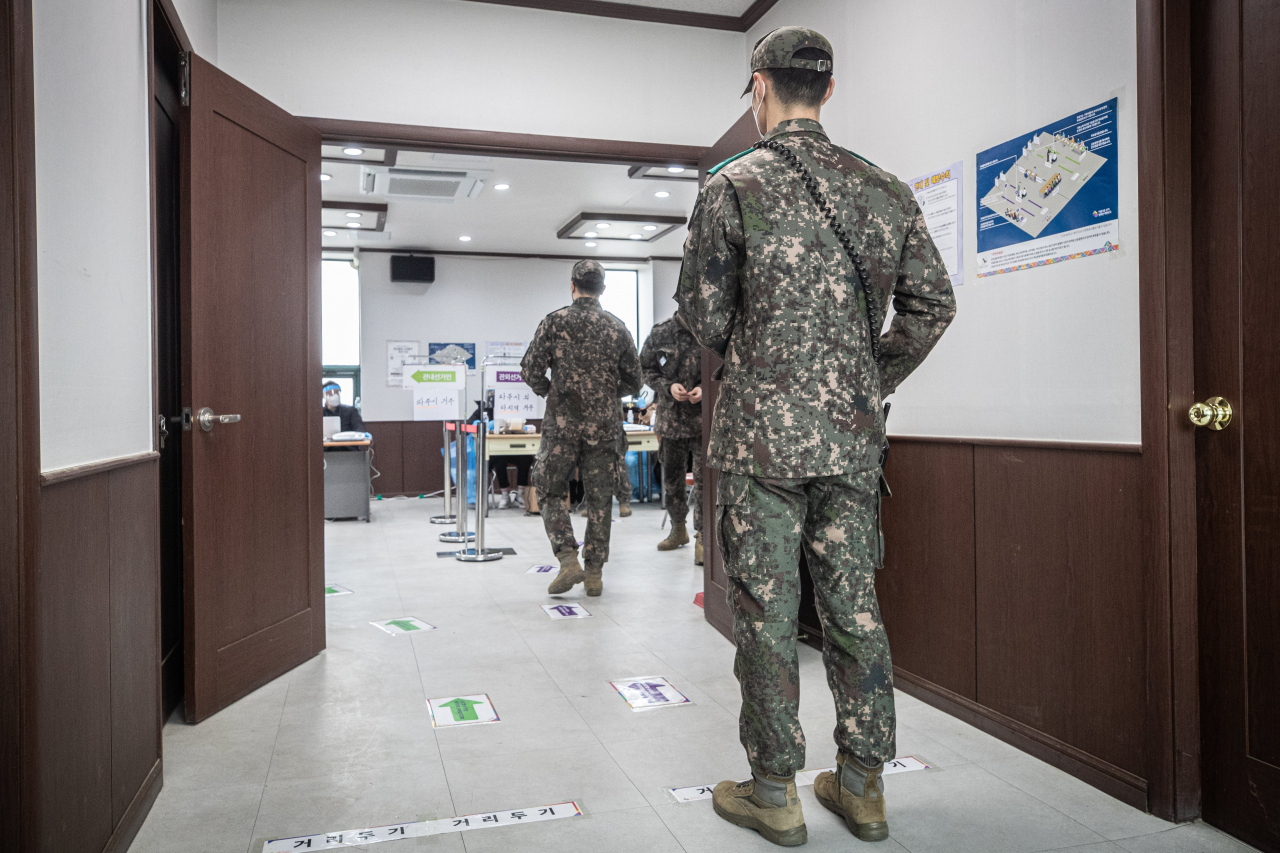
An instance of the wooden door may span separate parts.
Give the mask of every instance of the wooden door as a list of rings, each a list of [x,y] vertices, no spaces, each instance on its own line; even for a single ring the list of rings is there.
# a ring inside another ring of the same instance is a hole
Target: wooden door
[[[196,56],[190,56],[190,105],[183,123],[182,368],[183,403],[195,422],[181,434],[183,467],[185,715],[195,723],[321,651],[324,645],[320,328],[320,138],[317,132]],[[198,414],[206,407],[217,415],[240,415],[240,421],[201,427]]]
[[[703,477],[704,617],[726,637],[733,640],[733,619],[727,596],[728,581],[724,571],[716,526],[715,498],[718,479],[718,471],[704,467]],[[760,138],[751,113],[748,109],[743,115],[699,160],[700,181],[705,184],[707,171],[724,160],[750,147]],[[713,377],[722,360],[709,350],[704,349],[702,359],[703,417],[703,438],[704,452],[710,437],[712,417],[718,392],[718,383]]]
[[[1270,181],[1280,133],[1280,5],[1262,0],[1216,0],[1192,6],[1192,132],[1194,347],[1196,399],[1223,396],[1235,411],[1230,424],[1220,431],[1200,427],[1196,434],[1203,799],[1203,818],[1265,851],[1280,851],[1280,293],[1280,215]]]

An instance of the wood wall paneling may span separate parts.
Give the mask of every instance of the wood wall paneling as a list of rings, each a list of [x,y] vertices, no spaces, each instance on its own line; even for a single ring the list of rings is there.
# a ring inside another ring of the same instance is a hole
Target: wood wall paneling
[[[109,476],[104,474],[62,483],[42,489],[39,566],[36,578],[36,711],[39,722],[36,767],[39,794],[37,832],[43,853],[82,853],[103,848],[113,832],[112,751],[111,612]]]
[[[1141,457],[1137,455],[1050,450],[1033,451],[975,448],[977,678],[975,699],[983,705],[1141,778],[1145,770],[1144,588],[1141,530]]]
[[[108,474],[111,655],[111,725],[113,825],[118,825],[161,756],[161,719],[159,681],[159,599],[158,459],[148,463],[115,470]]]
[[[398,495],[403,492],[402,451],[402,423],[397,421],[389,422],[366,422],[366,429],[373,437],[373,465],[379,473],[372,483],[374,493],[387,496]]]
[[[403,490],[409,494],[424,494],[439,491],[443,485],[444,464],[441,449],[443,445],[442,423],[433,421],[402,422]],[[471,459],[468,455],[467,463],[471,465]]]
[[[974,446],[895,440],[885,470],[894,495],[882,503],[882,521],[886,547],[886,562],[876,579],[877,592],[892,651],[895,669],[909,672],[968,699],[975,699],[976,655],[974,533]]]

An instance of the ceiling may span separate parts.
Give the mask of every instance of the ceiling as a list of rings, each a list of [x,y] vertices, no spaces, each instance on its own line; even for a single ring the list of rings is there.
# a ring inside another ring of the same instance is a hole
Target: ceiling
[[[414,154],[413,162],[441,170],[487,172],[475,196],[443,201],[360,193],[361,163],[324,160],[321,171],[332,177],[322,184],[322,198],[330,208],[335,202],[386,203],[383,231],[370,230],[367,221],[361,230],[328,228],[321,241],[325,249],[391,248],[430,252],[459,252],[647,258],[680,256],[688,227],[681,224],[665,232],[666,225],[653,231],[662,235],[651,241],[594,239],[596,246],[588,247],[581,228],[569,232],[578,239],[560,239],[557,234],[583,212],[624,214],[629,216],[689,217],[698,191],[697,181],[628,177],[628,166],[449,154]],[[334,221],[341,221],[345,214],[329,212]],[[400,150],[399,163],[410,152]],[[670,193],[665,199],[655,196],[657,192]],[[507,183],[509,190],[494,189]]]

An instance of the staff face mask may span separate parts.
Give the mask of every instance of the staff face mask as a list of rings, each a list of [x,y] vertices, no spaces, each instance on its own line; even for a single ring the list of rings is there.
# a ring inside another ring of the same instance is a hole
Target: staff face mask
[[[340,392],[329,392],[324,395],[324,401],[326,406],[330,409],[336,409],[340,402]]]

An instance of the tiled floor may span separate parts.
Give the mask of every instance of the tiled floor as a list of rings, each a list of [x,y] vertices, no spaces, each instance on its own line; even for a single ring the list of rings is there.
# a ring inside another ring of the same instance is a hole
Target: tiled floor
[[[369,848],[385,853],[416,849],[516,852],[530,850],[634,852],[774,850],[771,844],[716,817],[708,800],[676,805],[667,789],[750,775],[737,736],[738,690],[731,671],[733,648],[691,603],[702,582],[690,548],[657,553],[661,509],[639,504],[633,517],[615,523],[603,598],[587,600],[580,585],[567,597],[592,611],[593,619],[552,620],[542,611],[548,576],[525,574],[530,565],[551,561],[540,520],[513,510],[493,511],[487,525],[488,546],[513,546],[520,555],[478,566],[436,557],[441,529],[425,520],[441,510],[437,500],[395,500],[375,503],[373,523],[326,523],[327,580],[349,587],[354,594],[329,597],[327,651],[196,727],[174,719],[164,729],[165,786],[131,850],[135,853],[258,853],[269,839],[576,800],[584,817],[386,842]],[[887,778],[891,839],[873,848],[884,853],[1023,853],[1067,849],[1084,853],[1228,853],[1251,849],[1201,823],[1177,827],[1142,813],[900,692],[899,755],[915,755],[933,768]],[[811,769],[832,765],[834,712],[817,651],[801,647],[802,713]],[[692,706],[633,713],[606,682],[641,674],[665,676],[694,702]],[[489,693],[502,718],[498,724],[433,730],[426,698]],[[811,851],[859,849],[860,843],[802,787]],[[422,635],[390,636],[368,623],[410,615],[439,627]]]

